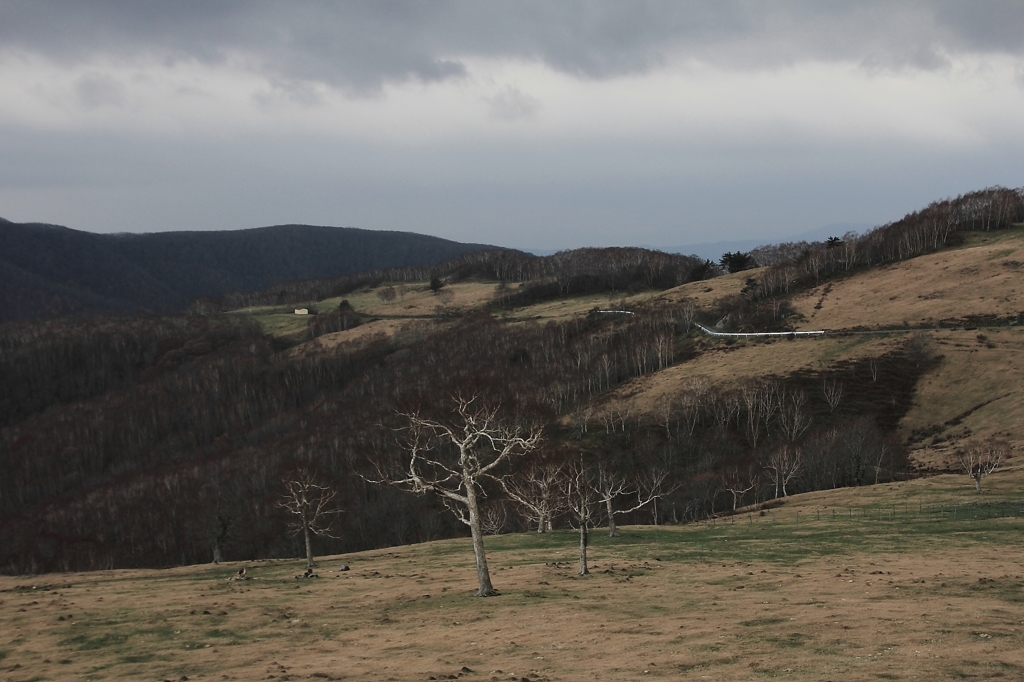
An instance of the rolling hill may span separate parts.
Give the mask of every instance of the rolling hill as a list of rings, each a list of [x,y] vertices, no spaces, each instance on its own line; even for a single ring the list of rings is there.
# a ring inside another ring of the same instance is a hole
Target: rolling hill
[[[209,560],[290,556],[299,551],[277,506],[282,479],[300,467],[314,467],[347,501],[337,539],[323,539],[323,551],[353,551],[459,535],[464,530],[437,499],[368,484],[372,468],[401,461],[402,413],[418,411],[445,419],[453,395],[473,395],[524,422],[544,424],[546,446],[534,463],[577,457],[636,481],[663,471],[673,489],[657,507],[658,522],[693,522],[729,512],[732,505],[771,504],[791,494],[895,482],[953,469],[958,449],[991,438],[1009,445],[1004,464],[1015,466],[1024,433],[1022,416],[1024,297],[1014,265],[1024,260],[1024,210],[1005,197],[1021,193],[996,189],[937,204],[846,243],[819,243],[770,266],[716,277],[700,259],[629,249],[585,249],[538,258],[507,252],[478,253],[432,268],[437,280],[414,279],[415,268],[347,279],[340,295],[324,296],[339,285],[290,286],[286,304],[272,305],[274,290],[252,297],[256,304],[216,314],[135,318],[127,316],[12,323],[2,327],[0,441],[0,567],[11,572],[75,568],[164,566]],[[728,331],[830,329],[823,337],[736,338],[707,336],[694,322]],[[487,500],[504,530],[522,529],[530,522],[494,492]],[[960,216],[936,237],[937,214]],[[782,481],[780,453],[797,458]],[[995,222],[982,218],[1006,202]],[[294,315],[301,305],[320,314]]]
[[[430,265],[470,252],[494,248],[475,244],[463,244],[421,234],[302,225],[283,225],[234,231],[192,231],[139,234],[95,234],[52,225],[0,221],[0,321],[43,318],[100,311],[168,313],[182,310],[197,296],[216,296],[235,291],[258,291],[284,281],[343,276],[365,271],[415,265]]]

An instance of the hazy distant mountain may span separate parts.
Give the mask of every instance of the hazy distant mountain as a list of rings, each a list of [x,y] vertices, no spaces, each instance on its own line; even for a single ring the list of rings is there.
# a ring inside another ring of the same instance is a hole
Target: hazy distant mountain
[[[494,247],[460,243],[415,233],[301,225],[285,225],[234,231],[172,232],[141,234],[97,234],[51,225],[30,223],[20,224],[0,219],[0,320],[35,318],[100,310],[169,312],[182,309],[196,296],[216,296],[230,291],[261,290],[282,281],[323,277],[337,277],[373,269],[436,263],[465,253]]]
[[[672,247],[659,247],[662,251],[690,255],[694,255],[717,262],[723,253],[739,251],[745,252],[757,247],[770,244],[805,241],[812,242],[825,240],[832,236],[841,237],[848,232],[852,231],[860,233],[870,229],[875,226],[868,223],[836,223],[817,228],[792,236],[781,238],[771,238],[695,243]]]
[[[685,255],[694,255],[717,262],[723,253],[738,251],[746,252],[759,246],[791,242],[806,241],[810,242],[823,241],[832,236],[840,237],[850,231],[862,233],[875,226],[869,223],[834,223],[794,235],[783,237],[769,237],[753,239],[694,243],[677,246],[665,246],[646,244],[638,244],[639,247],[671,253],[677,253]],[[549,256],[564,249],[524,249],[528,252],[538,256]]]

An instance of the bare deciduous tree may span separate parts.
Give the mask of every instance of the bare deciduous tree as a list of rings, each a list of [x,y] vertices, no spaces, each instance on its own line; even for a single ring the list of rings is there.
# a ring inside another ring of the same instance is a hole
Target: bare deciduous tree
[[[296,517],[289,525],[290,534],[302,533],[304,537],[307,563],[307,568],[311,569],[315,566],[312,548],[312,536],[336,537],[330,534],[330,528],[334,518],[341,511],[333,505],[337,493],[325,484],[321,483],[313,472],[306,468],[300,468],[285,481],[286,492],[277,506],[287,511]]]
[[[481,513],[481,527],[484,534],[489,535],[499,535],[504,531],[508,518],[506,507],[503,501],[499,500],[482,507]]]
[[[572,460],[568,467],[565,479],[565,495],[572,520],[580,535],[578,575],[589,575],[587,554],[590,528],[596,525],[601,513],[600,508],[603,502],[609,516],[610,536],[615,535],[614,518],[615,514],[626,514],[639,510],[661,497],[663,493],[661,488],[666,476],[663,472],[653,473],[645,484],[627,488],[625,480],[613,475],[600,475],[601,466],[595,474],[582,455]],[[621,490],[621,494],[637,494],[637,503],[627,509],[615,510],[608,503],[609,498],[607,490]]]
[[[678,311],[679,320],[684,326],[684,333],[689,332],[693,322],[695,319],[699,310],[694,301],[690,300],[685,300],[679,308]]]
[[[824,379],[822,389],[824,397],[830,408],[830,412],[833,412],[841,400],[844,387],[842,382],[838,382],[833,379]]]
[[[573,521],[579,532],[580,539],[579,548],[579,564],[578,575],[585,575],[589,574],[587,554],[589,543],[589,529],[594,524],[599,502],[593,486],[592,475],[584,460],[582,454],[570,463],[567,471],[565,495],[568,508],[571,512]]]
[[[732,510],[736,511],[740,499],[748,492],[756,487],[759,481],[759,476],[756,466],[752,463],[746,466],[734,463],[724,467],[717,472],[716,477],[724,490],[732,494]]]
[[[684,419],[688,434],[692,436],[705,408],[711,386],[710,381],[704,377],[694,377],[687,382],[686,386],[676,399],[680,408],[680,416]]]
[[[653,472],[636,480],[614,471],[606,463],[598,463],[596,476],[590,481],[597,500],[604,504],[609,527],[609,538],[618,536],[615,520],[616,515],[631,513],[653,502],[662,495],[661,487],[667,475],[664,471]],[[637,504],[625,509],[615,509],[615,500],[621,497],[630,497],[637,496]]]
[[[591,484],[600,501],[605,505],[609,529],[609,537],[617,537],[617,529],[615,523],[615,516],[614,501],[617,497],[635,492],[628,484],[626,476],[613,472],[607,464],[599,463],[596,478]]]
[[[740,386],[740,394],[743,404],[746,409],[744,426],[747,439],[752,449],[755,449],[763,431],[768,434],[773,419],[781,404],[781,392],[779,382],[771,381],[763,381],[759,382],[749,381]]]
[[[975,441],[968,444],[957,452],[958,463],[962,472],[966,474],[974,480],[977,494],[982,494],[981,480],[987,476],[997,470],[1009,449],[1005,442],[993,439],[983,441]]]
[[[528,523],[535,524],[539,534],[553,529],[553,518],[566,510],[566,501],[561,489],[565,486],[563,480],[565,472],[564,464],[551,463],[533,464],[514,474],[501,479],[501,484],[506,493],[521,509]]]
[[[723,431],[727,430],[732,422],[738,415],[741,409],[739,399],[734,392],[728,391],[713,393],[708,402],[709,408],[718,430]]]
[[[788,444],[783,444],[773,449],[770,453],[764,467],[775,487],[775,498],[779,497],[780,490],[782,498],[787,496],[786,485],[802,470],[803,458],[801,448]]]
[[[672,432],[671,425],[676,412],[676,398],[670,394],[664,394],[655,401],[654,410],[659,419],[659,423],[664,427],[666,434],[666,439],[672,440]]]
[[[485,480],[499,481],[496,469],[511,459],[536,449],[541,441],[541,428],[528,428],[500,419],[497,408],[486,408],[479,404],[476,397],[467,399],[456,395],[452,417],[444,421],[427,418],[418,413],[400,414],[409,424],[400,430],[406,435],[401,442],[408,464],[399,471],[387,472],[379,469],[377,483],[386,483],[417,494],[436,493],[461,522],[470,527],[479,585],[477,596],[490,596],[496,594],[491,582],[485,554],[479,498],[483,493],[481,483]]]
[[[807,396],[802,390],[790,391],[783,389],[778,416],[778,422],[785,438],[791,442],[796,441],[811,425],[811,418],[804,409],[807,401]]]

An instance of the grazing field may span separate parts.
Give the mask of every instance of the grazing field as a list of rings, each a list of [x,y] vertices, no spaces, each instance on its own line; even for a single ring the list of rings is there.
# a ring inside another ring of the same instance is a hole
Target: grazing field
[[[299,560],[247,563],[250,581],[228,581],[242,564],[0,578],[0,680],[178,680],[187,679],[580,680],[699,679],[734,680],[1022,679],[1024,672],[1024,571],[1020,565],[1024,472],[1015,469],[990,475],[980,497],[967,477],[946,475],[900,483],[795,496],[765,513],[743,513],[699,525],[625,528],[616,539],[592,534],[591,576],[577,577],[577,537],[571,530],[490,537],[488,543],[492,575],[500,597],[474,598],[475,574],[468,538],[320,559],[317,580],[295,579],[304,565]]]

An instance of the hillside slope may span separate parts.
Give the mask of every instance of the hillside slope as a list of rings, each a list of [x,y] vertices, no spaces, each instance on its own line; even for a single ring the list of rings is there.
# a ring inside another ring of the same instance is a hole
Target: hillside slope
[[[792,300],[795,311],[804,317],[797,329],[841,329],[862,326],[874,327],[925,326],[951,321],[982,320],[986,318],[1016,316],[1024,312],[1024,229],[1019,229],[970,235],[964,246],[951,248],[842,279],[833,280],[794,296]]]
[[[52,225],[15,223],[0,220],[0,283],[4,284],[0,304],[0,321],[48,317],[92,311],[127,312],[131,311],[166,312],[181,310],[195,297],[220,295],[228,292],[261,290],[283,281],[342,276],[380,268],[433,264],[466,253],[493,247],[460,243],[420,234],[302,225],[285,225],[234,231],[174,232],[139,234],[95,234]]]
[[[773,505],[790,494],[892,482],[950,466],[955,447],[993,436],[1019,446],[1023,440],[1021,354],[1020,291],[1011,272],[1022,227],[1006,223],[980,232],[963,223],[949,241],[899,250],[916,219],[866,235],[862,241],[801,247],[789,261],[720,277],[701,260],[630,249],[585,249],[537,259],[506,251],[461,256],[454,264],[292,284],[283,297],[271,288],[252,296],[222,297],[217,314],[0,324],[0,385],[10,388],[0,431],[0,569],[17,573],[55,567],[160,566],[209,560],[290,556],[296,547],[278,503],[285,478],[310,466],[346,501],[334,537],[317,540],[323,552],[351,551],[459,535],[464,529],[433,495],[412,496],[367,482],[377,467],[408,466],[400,436],[412,411],[439,420],[452,418],[452,396],[475,396],[508,418],[545,426],[545,445],[532,464],[581,462],[636,489],[663,475],[669,492],[655,505],[621,519],[677,523],[713,518],[748,504]],[[486,512],[497,528],[521,530],[533,522],[493,489]],[[816,338],[786,336],[795,325],[819,325],[826,314],[846,330]],[[769,339],[708,336],[695,323],[748,332],[769,327],[783,334]],[[940,314],[933,307],[939,282],[956,290]],[[888,278],[881,293],[873,281]]]
[[[969,234],[964,245],[835,279],[791,296],[796,330],[835,330],[824,337],[734,340],[697,337],[703,348],[694,358],[654,374],[636,378],[604,398],[602,410],[654,415],[660,403],[695,379],[707,379],[717,384],[736,386],[752,380],[818,372],[905,351],[909,339],[922,337],[937,360],[916,387],[913,402],[899,424],[899,435],[912,449],[912,459],[923,469],[945,469],[955,466],[954,451],[968,439],[998,437],[1024,446],[1024,316],[1024,227],[1001,232]],[[744,281],[759,273],[755,270],[725,276],[706,283],[690,283],[656,296],[660,299],[691,302],[703,311],[717,311],[723,298],[738,295]]]

